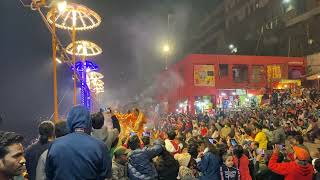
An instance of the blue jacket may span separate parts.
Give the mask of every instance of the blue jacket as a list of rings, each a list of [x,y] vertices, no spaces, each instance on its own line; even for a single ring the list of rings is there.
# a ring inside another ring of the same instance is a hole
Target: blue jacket
[[[206,152],[204,155],[204,157],[198,163],[198,167],[202,175],[201,175],[199,179],[202,180],[218,180],[220,176],[219,175],[220,161],[218,156],[210,152]]]
[[[128,163],[128,169],[129,179],[132,180],[157,180],[158,176],[157,171],[152,161],[153,158],[157,156],[162,152],[163,148],[161,145],[157,144],[156,145],[150,148],[149,147],[145,147],[142,149],[138,149],[133,151],[129,154]]]
[[[74,106],[68,115],[67,122],[67,126],[70,132],[68,135],[58,138],[49,148],[46,162],[46,167],[45,169],[47,178],[55,180],[100,180],[111,177],[111,170],[112,164],[110,156],[108,154],[108,150],[103,142],[89,135],[91,130],[91,121],[89,112],[84,106]]]

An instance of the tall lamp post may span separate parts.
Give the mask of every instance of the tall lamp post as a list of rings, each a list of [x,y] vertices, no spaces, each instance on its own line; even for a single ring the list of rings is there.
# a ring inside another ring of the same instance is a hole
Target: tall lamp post
[[[168,70],[168,57],[171,49],[170,48],[169,44],[165,44],[163,47],[163,49],[162,49],[165,56],[165,70]]]
[[[82,5],[77,4],[73,3],[68,3],[64,9],[64,11],[59,13],[56,17],[56,15],[58,10],[55,8],[47,14],[47,18],[49,23],[51,24],[55,24],[54,26],[58,28],[67,30],[72,31],[72,42],[73,46],[72,55],[73,66],[75,66],[76,60],[76,31],[83,31],[87,30],[92,29],[100,25],[101,21],[101,19],[99,15],[90,9]],[[74,67],[73,77],[74,75],[74,84],[73,82],[74,89],[73,100],[75,106],[77,104],[76,93],[77,88],[76,90],[77,77],[76,70]]]
[[[90,105],[87,102],[88,96],[90,92],[87,91],[89,91],[87,87],[86,80],[87,74],[87,70],[91,70],[86,68],[87,66],[86,57],[90,57],[98,55],[102,53],[102,49],[97,45],[94,43],[89,41],[81,40],[82,41],[77,41],[68,45],[66,48],[67,53],[73,55],[77,56],[82,57],[82,61],[80,63],[82,66],[78,72],[80,73],[81,94],[81,103],[86,106],[90,109]],[[73,71],[74,71],[78,68],[74,68],[77,66],[74,66]],[[73,50],[76,49],[76,52]]]

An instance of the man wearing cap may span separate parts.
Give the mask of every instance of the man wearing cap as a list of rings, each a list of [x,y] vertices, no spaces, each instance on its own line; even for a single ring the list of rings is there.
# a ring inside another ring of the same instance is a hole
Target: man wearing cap
[[[278,145],[275,145],[274,151],[269,161],[269,166],[268,164],[269,169],[275,173],[285,176],[285,180],[292,180],[296,179],[303,180],[311,180],[314,172],[313,166],[309,163],[310,157],[309,151],[304,148],[299,146],[295,146],[293,147],[295,159],[294,161],[288,162],[278,163],[279,147]]]
[[[128,158],[127,160],[127,155],[129,152],[129,150],[124,147],[120,146],[121,147],[116,148],[114,152],[114,158],[112,162],[112,176],[111,180],[128,180],[128,173],[127,164]]]

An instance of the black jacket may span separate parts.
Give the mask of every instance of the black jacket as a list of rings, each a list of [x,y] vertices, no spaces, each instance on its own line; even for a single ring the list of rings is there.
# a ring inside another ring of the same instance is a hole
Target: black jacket
[[[157,169],[159,180],[176,180],[178,175],[179,169],[179,164],[169,152],[165,150],[166,151],[163,151],[156,161],[155,164],[156,169]]]

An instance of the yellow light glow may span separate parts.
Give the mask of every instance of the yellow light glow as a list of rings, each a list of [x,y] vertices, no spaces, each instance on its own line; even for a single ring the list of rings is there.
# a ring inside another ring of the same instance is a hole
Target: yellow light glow
[[[166,53],[168,53],[170,50],[170,46],[168,45],[164,45],[163,47],[163,51]]]
[[[64,12],[66,10],[67,6],[67,2],[65,1],[61,1],[63,2],[59,2],[57,5],[58,10],[60,14]]]
[[[59,59],[57,58],[56,57],[56,62],[58,62],[60,64],[63,62]]]
[[[47,15],[47,18],[50,24],[55,23],[57,28],[59,28],[69,30],[73,30],[73,28],[78,31],[84,30],[88,30],[96,27],[100,25],[101,21],[101,17],[96,13],[90,9],[82,5],[77,4],[73,3],[67,3],[65,8],[63,2],[60,6],[62,6],[59,8],[59,2],[57,10],[54,13],[58,13],[59,14],[55,19],[51,18],[53,17],[53,11],[49,11]],[[64,11],[59,11],[62,10]]]
[[[75,28],[76,27],[77,17],[77,12],[76,11],[72,11],[72,24]]]
[[[88,76],[90,80],[96,80],[104,78],[104,76],[100,73],[92,71],[88,73]]]
[[[77,50],[75,54],[77,56],[94,56],[98,55],[102,53],[102,49],[97,45],[94,43],[89,41],[81,40],[82,41],[77,41],[75,42],[76,46],[76,50]],[[66,47],[66,49],[67,53],[71,55],[73,54],[73,42]]]

